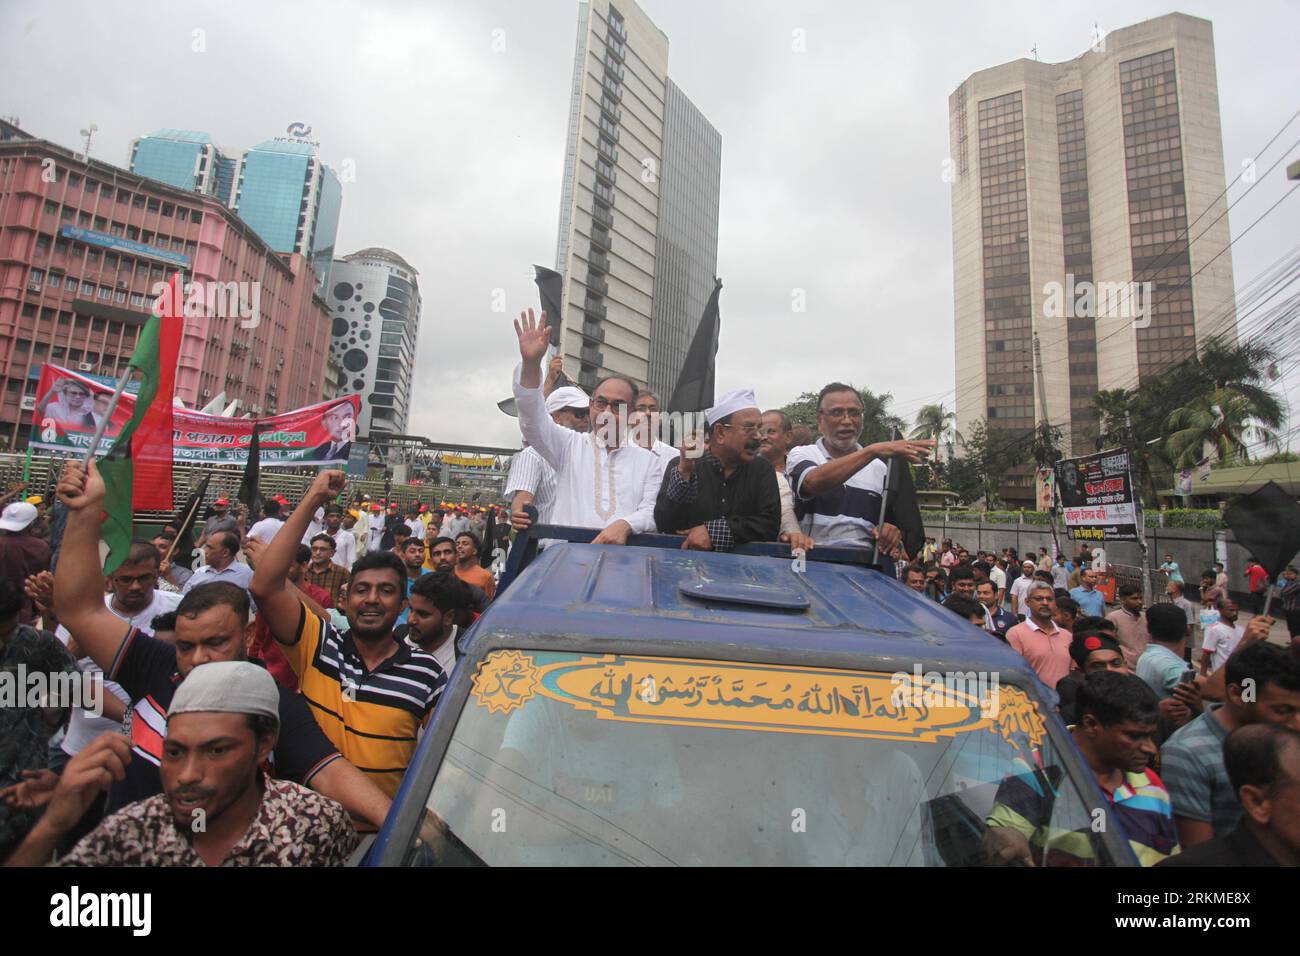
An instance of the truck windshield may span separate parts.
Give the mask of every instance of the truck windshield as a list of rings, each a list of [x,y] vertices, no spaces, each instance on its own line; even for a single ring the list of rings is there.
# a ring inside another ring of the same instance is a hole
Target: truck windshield
[[[426,804],[474,856],[491,865],[1108,865],[1112,862],[1094,829],[1093,807],[1069,777],[1046,732],[1040,704],[1020,688],[997,685],[997,674],[894,674],[680,659],[507,650],[492,652],[480,665]],[[407,864],[431,864],[435,854],[417,836],[407,852]]]

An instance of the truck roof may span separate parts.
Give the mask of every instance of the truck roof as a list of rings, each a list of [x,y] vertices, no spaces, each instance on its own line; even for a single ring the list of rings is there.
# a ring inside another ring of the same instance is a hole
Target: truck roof
[[[884,574],[860,566],[810,561],[798,572],[789,558],[644,547],[560,543],[543,550],[479,619],[466,649],[471,653],[517,645],[526,634],[532,647],[624,653],[667,653],[689,657],[899,670],[918,662],[955,670],[999,671],[1002,681],[1026,686],[1037,681],[1022,657],[1002,642]]]

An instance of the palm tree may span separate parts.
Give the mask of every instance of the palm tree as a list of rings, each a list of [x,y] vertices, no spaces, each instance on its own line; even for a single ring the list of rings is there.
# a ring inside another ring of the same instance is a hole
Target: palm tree
[[[955,412],[946,410],[943,403],[923,405],[917,412],[915,425],[909,436],[914,439],[930,439],[941,442],[955,433],[954,425],[956,417]]]
[[[1192,468],[1207,455],[1217,462],[1250,461],[1249,444],[1246,438],[1247,431],[1253,428],[1261,442],[1278,447],[1277,429],[1281,424],[1281,414],[1268,406],[1261,408],[1250,395],[1232,386],[1218,388],[1171,412],[1165,422],[1167,432],[1166,451],[1175,468]]]

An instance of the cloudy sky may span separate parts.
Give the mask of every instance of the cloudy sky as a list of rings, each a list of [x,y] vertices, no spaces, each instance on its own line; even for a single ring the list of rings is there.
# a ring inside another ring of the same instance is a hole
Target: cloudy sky
[[[135,0],[129,3],[0,0],[0,112],[39,137],[76,147],[86,123],[98,123],[92,154],[125,166],[130,139],[163,126],[206,130],[219,143],[240,148],[281,133],[291,121],[311,124],[326,164],[352,163],[356,180],[345,184],[338,249],[389,246],[419,269],[424,304],[411,431],[438,440],[517,446],[517,426],[496,410],[517,357],[510,317],[536,302],[530,264],[553,265],[578,4],[574,0],[298,2]],[[639,0],[670,40],[670,73],[724,137],[718,273],[725,279],[718,387],[758,386],[760,403],[775,407],[835,377],[893,394],[897,410],[909,419],[925,402],[954,400],[950,189],[941,176],[948,149],[947,96],[978,69],[1033,54],[1053,63],[1078,56],[1091,44],[1094,24],[1109,30],[1177,10],[1214,21],[1227,178],[1231,179],[1300,106],[1294,39],[1300,35],[1300,5],[1293,0],[1183,4],[1098,0],[1088,4],[1023,2],[904,3]],[[1299,199],[1291,199],[1232,248],[1238,287],[1296,243]],[[1234,238],[1253,222],[1286,188],[1280,169],[1230,212]],[[1263,158],[1261,170],[1300,137],[1298,123]],[[791,314],[793,289],[806,290],[807,314]],[[504,290],[507,313],[491,311],[497,289]],[[791,49],[795,29],[807,38],[804,52]]]

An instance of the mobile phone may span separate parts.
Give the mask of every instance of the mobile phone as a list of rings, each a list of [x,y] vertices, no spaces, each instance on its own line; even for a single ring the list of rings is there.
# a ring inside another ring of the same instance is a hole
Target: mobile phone
[[[1180,680],[1180,684],[1194,685],[1197,672],[1195,668],[1189,666],[1184,672]]]

